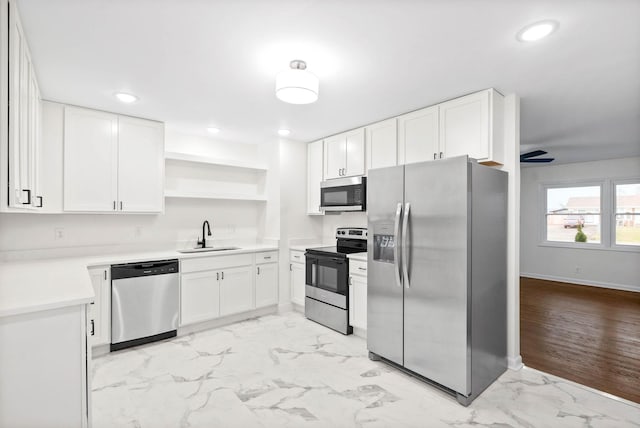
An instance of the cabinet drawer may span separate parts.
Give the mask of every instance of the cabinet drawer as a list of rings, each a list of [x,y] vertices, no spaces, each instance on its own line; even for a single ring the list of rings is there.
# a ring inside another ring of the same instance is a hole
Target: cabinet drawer
[[[266,252],[260,252],[255,254],[255,260],[256,264],[266,263],[277,262],[278,260],[278,252],[276,251],[270,251]]]
[[[355,275],[366,276],[367,274],[367,262],[354,260],[349,260],[349,271],[351,275]]]
[[[181,260],[181,272],[183,273],[218,269],[222,269],[230,267],[246,265],[252,265],[253,263],[251,254],[243,254],[241,255],[218,256],[191,258]]]
[[[306,259],[305,261],[304,251],[295,250],[291,250],[290,255],[290,261],[294,263],[305,263]]]

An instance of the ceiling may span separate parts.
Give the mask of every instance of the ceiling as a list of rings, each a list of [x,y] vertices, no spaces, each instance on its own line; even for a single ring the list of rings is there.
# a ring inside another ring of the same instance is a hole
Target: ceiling
[[[492,86],[504,94],[515,93],[521,96],[521,150],[545,149],[560,163],[640,155],[640,0],[441,0],[429,1],[407,0],[240,0],[232,1],[182,0],[17,0],[44,98],[165,121],[170,128],[204,136],[208,125],[222,129],[215,139],[241,143],[258,143],[274,139],[279,128],[289,128],[293,140],[310,141]],[[320,99],[312,105],[288,105],[274,96],[275,77],[293,59],[306,60],[309,69],[320,78]],[[540,42],[520,43],[514,36],[524,25],[548,18],[559,22],[559,30]],[[119,90],[139,95],[137,104],[123,105],[112,96]]]

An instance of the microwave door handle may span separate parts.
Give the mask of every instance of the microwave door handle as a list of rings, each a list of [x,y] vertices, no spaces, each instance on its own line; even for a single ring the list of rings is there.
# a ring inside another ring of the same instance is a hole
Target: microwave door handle
[[[400,220],[402,212],[402,203],[398,203],[397,206],[394,225],[394,245],[393,249],[396,284],[398,287],[402,287],[401,268],[400,264],[398,247],[401,240],[400,233]]]
[[[406,203],[403,220],[402,231],[402,255],[403,277],[404,283],[407,290],[410,286],[409,269],[410,257],[409,238],[408,231],[408,227],[410,216],[410,203]]]

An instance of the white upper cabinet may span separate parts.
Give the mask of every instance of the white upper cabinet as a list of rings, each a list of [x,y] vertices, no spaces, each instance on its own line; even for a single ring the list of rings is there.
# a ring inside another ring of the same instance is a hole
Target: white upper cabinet
[[[65,111],[64,142],[64,211],[91,212],[161,212],[163,207],[164,131],[163,123],[127,117],[88,109],[66,106]]]
[[[493,89],[488,89],[440,104],[440,126],[439,130],[440,136],[440,151],[444,157],[452,157],[466,154],[479,161],[489,164],[504,164],[503,131],[503,97]]]
[[[307,214],[312,215],[321,215],[325,213],[320,208],[320,184],[323,179],[323,141],[321,140],[307,144]]]
[[[141,212],[162,212],[164,197],[164,123],[128,117],[120,116],[118,120],[118,187],[119,207],[122,211]]]
[[[366,159],[367,169],[394,166],[398,165],[397,150],[397,121],[395,117],[366,127]]]
[[[364,175],[365,169],[365,138],[364,127],[328,138],[324,140],[324,178],[329,179],[353,176]]]
[[[117,200],[117,133],[118,119],[117,115],[93,110],[73,107],[65,107],[63,180],[64,184],[63,199],[63,207],[65,211],[115,211]]]
[[[436,159],[439,154],[439,106],[436,105],[400,116],[398,119],[398,151],[400,164],[406,164]]]
[[[8,144],[7,151],[9,155],[7,164],[8,192],[8,208],[35,209],[43,207],[43,198],[40,187],[40,167],[41,121],[41,102],[39,89],[35,72],[16,6],[14,2],[9,2],[8,27],[9,51],[8,60],[8,77],[9,89],[8,94],[10,107],[8,111]]]

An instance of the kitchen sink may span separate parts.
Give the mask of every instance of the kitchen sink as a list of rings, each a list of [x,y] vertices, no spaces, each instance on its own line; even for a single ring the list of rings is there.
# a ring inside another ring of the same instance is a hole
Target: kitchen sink
[[[241,248],[239,247],[231,246],[227,246],[225,247],[217,247],[195,248],[183,249],[177,250],[177,252],[182,253],[190,253],[211,252],[224,251],[233,250],[237,250]]]

